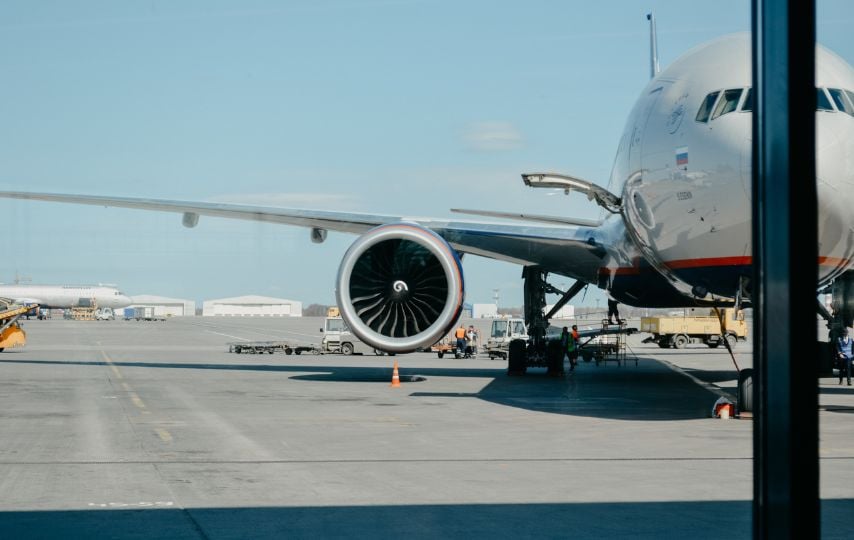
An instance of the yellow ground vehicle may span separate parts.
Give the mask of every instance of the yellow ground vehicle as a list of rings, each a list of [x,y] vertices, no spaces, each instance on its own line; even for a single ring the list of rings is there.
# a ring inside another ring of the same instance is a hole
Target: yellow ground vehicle
[[[708,315],[673,317],[642,317],[641,322],[641,331],[653,334],[643,342],[655,342],[662,348],[682,348],[691,343],[701,342],[712,348],[717,348],[726,339],[732,348],[739,340],[746,340],[748,330],[742,310],[737,312],[732,308],[721,309],[723,323],[723,327],[715,309],[710,310]]]
[[[26,334],[17,322],[19,318],[38,306],[30,305],[24,306],[16,304],[8,299],[0,299],[0,353],[7,348],[22,347],[26,344]]]

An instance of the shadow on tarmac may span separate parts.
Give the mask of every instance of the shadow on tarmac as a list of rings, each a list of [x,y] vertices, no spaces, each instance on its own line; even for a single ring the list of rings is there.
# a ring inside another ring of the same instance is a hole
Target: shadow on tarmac
[[[13,511],[0,513],[0,537],[21,540],[49,538],[88,538],[137,539],[168,538],[173,540],[208,538],[226,539],[373,538],[490,538],[494,539],[547,538],[690,538],[694,540],[728,538],[751,538],[751,501],[720,501],[535,504],[490,504],[367,506],[134,509],[111,509],[56,511]],[[853,499],[822,500],[822,539],[847,539],[851,530],[848,526],[854,506]]]
[[[708,418],[718,396],[661,363],[650,358],[641,358],[637,367],[632,360],[628,365],[581,363],[576,370],[561,377],[547,377],[544,368],[529,369],[527,376],[513,377],[507,375],[504,366],[493,368],[468,368],[462,365],[451,365],[435,367],[399,367],[401,381],[422,381],[435,377],[459,378],[464,377],[491,379],[480,391],[470,394],[455,392],[429,392],[429,386],[421,383],[411,389],[409,396],[414,398],[471,397],[506,406],[547,413],[622,420],[665,421]],[[290,379],[307,381],[390,384],[391,368],[371,366],[290,365],[140,362],[117,361],[110,363],[99,361],[15,360],[0,360],[0,364],[17,364],[103,366],[112,365],[125,368],[229,370],[258,371],[291,374]]]

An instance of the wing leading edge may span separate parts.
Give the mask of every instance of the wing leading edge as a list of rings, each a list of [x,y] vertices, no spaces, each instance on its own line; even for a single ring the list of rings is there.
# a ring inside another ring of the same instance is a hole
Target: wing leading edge
[[[168,212],[185,214],[184,223],[195,224],[199,215],[290,225],[357,234],[362,234],[379,225],[404,222],[417,224],[441,234],[457,251],[523,265],[538,265],[549,271],[587,282],[595,282],[606,252],[603,246],[590,241],[592,228],[576,226],[550,226],[471,221],[454,221],[439,219],[269,207],[237,204],[194,202],[156,199],[7,191],[0,191],[0,198],[77,204]]]

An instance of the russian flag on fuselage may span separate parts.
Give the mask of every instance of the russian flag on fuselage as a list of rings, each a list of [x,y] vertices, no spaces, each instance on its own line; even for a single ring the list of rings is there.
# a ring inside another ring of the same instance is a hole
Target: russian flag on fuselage
[[[676,148],[675,152],[676,162],[677,166],[688,166],[688,149],[687,145],[682,147]]]

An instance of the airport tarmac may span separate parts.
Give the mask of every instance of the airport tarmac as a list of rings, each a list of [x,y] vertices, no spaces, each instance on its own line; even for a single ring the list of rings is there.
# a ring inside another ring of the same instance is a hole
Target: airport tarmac
[[[192,317],[159,322],[50,320],[25,323],[28,346],[0,354],[0,538],[165,538],[176,539],[401,537],[556,538],[751,538],[752,420],[714,420],[710,411],[718,396],[734,392],[737,374],[727,353],[697,345],[677,352],[642,343],[643,334],[629,337],[628,363],[581,363],[573,374],[551,379],[538,368],[523,377],[506,376],[506,362],[485,358],[457,359],[425,353],[398,355],[402,387],[390,387],[393,359],[387,356],[239,355],[228,352],[227,341],[288,339],[302,344],[319,343],[322,318],[234,319]],[[821,478],[823,538],[848,538],[854,513],[854,388],[821,378]],[[738,365],[751,366],[750,343],[736,347]]]

